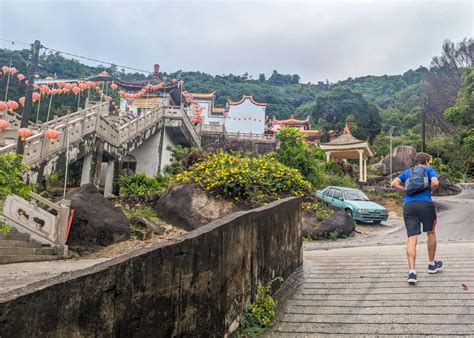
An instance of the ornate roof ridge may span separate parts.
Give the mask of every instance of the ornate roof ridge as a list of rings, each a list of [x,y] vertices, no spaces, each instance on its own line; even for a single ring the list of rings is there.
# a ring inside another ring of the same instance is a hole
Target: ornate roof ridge
[[[248,95],[243,95],[241,100],[237,101],[233,101],[229,99],[228,100],[228,104],[231,105],[238,105],[242,104],[245,100],[249,99],[253,104],[260,106],[267,106],[267,103],[263,103],[255,101],[252,95],[246,96]]]

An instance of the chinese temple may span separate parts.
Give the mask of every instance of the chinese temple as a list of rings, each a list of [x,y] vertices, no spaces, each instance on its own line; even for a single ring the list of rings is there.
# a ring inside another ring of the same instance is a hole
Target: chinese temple
[[[314,143],[318,142],[321,136],[321,132],[318,130],[312,130],[310,123],[309,116],[304,120],[295,119],[293,115],[288,119],[284,120],[270,119],[267,124],[267,131],[272,134],[274,134],[287,127],[298,128],[306,137],[306,141],[309,143]]]
[[[359,159],[359,182],[367,182],[367,159],[374,156],[375,152],[368,141],[357,140],[351,133],[349,127],[346,122],[342,135],[341,135],[327,143],[320,144],[320,148],[326,153],[327,161],[334,159]]]
[[[232,133],[254,134],[263,135],[265,131],[266,108],[267,104],[255,101],[253,97],[244,95],[240,101],[234,101],[228,100],[228,110],[225,122],[225,127],[227,132]]]

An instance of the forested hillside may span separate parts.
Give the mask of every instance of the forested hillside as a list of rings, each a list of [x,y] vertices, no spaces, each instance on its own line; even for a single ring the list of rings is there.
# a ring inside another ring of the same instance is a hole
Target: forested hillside
[[[299,74],[280,74],[276,70],[267,78],[264,73],[255,78],[246,73],[242,75],[212,75],[196,71],[179,71],[159,74],[163,76],[185,80],[185,90],[192,92],[217,92],[217,106],[224,106],[227,99],[239,100],[242,95],[253,95],[256,100],[268,103],[267,112],[269,117],[286,118],[293,114],[300,117],[310,116],[313,126],[324,131],[333,130],[340,131],[346,122],[350,124],[352,132],[356,137],[373,141],[379,156],[388,154],[388,142],[386,132],[391,126],[395,126],[395,145],[406,144],[414,146],[420,151],[420,119],[423,103],[426,99],[428,151],[442,158],[443,163],[447,163],[448,153],[455,153],[462,148],[460,136],[469,131],[464,123],[460,125],[457,112],[464,111],[463,116],[473,116],[472,107],[467,105],[472,89],[472,76],[465,75],[472,66],[474,57],[474,43],[472,39],[466,39],[457,44],[447,41],[443,44],[441,56],[434,56],[429,69],[424,67],[407,71],[401,75],[366,76],[335,82],[301,83]],[[128,81],[151,79],[151,75],[146,76],[140,73],[126,73],[124,69],[102,65],[92,66],[86,65],[77,60],[67,58],[57,54],[43,54],[40,58],[39,76],[43,77],[55,75],[60,78],[82,78],[97,74],[104,70]],[[12,65],[25,74],[29,50],[15,51],[0,49],[0,65]],[[64,96],[53,101],[53,114],[63,115],[77,104],[75,97]],[[24,95],[24,84],[14,79],[10,85],[9,98],[16,99]],[[468,160],[458,171],[458,175],[472,174],[472,161]],[[0,80],[0,94],[5,93],[6,78]],[[45,115],[46,106],[42,105],[40,111],[40,117]],[[452,150],[447,152],[439,148],[443,146]],[[445,118],[445,111],[453,105],[457,106],[448,111]],[[467,156],[460,153],[459,158]]]

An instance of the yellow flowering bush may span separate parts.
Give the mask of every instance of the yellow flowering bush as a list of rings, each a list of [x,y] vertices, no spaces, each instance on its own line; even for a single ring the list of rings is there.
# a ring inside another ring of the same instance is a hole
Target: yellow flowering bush
[[[176,182],[192,182],[202,189],[207,191],[217,196],[233,199],[236,203],[253,207],[267,203],[284,197],[293,196],[311,197],[312,185],[307,182],[297,169],[289,168],[278,161],[273,153],[257,157],[243,157],[238,154],[231,154],[220,151],[209,155],[204,161],[196,163],[182,173],[176,175]]]

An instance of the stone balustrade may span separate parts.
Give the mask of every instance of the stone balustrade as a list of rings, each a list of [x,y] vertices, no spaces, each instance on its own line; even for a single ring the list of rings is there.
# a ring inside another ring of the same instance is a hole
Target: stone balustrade
[[[155,109],[146,111],[144,114],[122,125],[115,119],[108,119],[107,115],[109,102],[102,102],[93,104],[79,111],[62,117],[56,118],[49,122],[42,125],[38,132],[25,140],[24,162],[30,165],[34,165],[54,155],[65,151],[68,143],[70,144],[80,140],[89,134],[96,133],[104,142],[108,143],[117,149],[155,125],[164,118],[171,119],[177,119],[182,120],[195,144],[200,145],[200,139],[183,108],[179,107],[158,107]],[[46,138],[45,133],[49,129],[56,129],[59,133],[57,140],[50,140]],[[16,152],[16,144],[10,144],[0,148],[0,154],[12,152]]]

